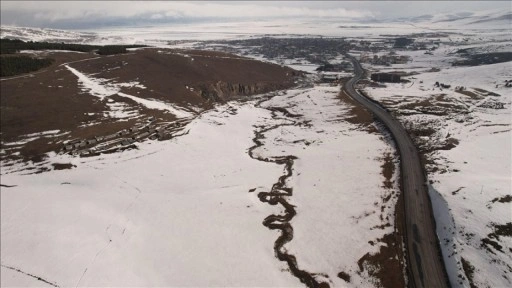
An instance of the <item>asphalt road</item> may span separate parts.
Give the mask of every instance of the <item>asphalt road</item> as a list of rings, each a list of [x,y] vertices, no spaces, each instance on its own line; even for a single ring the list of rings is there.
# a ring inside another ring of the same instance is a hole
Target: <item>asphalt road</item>
[[[417,149],[403,126],[385,110],[355,90],[354,85],[363,76],[363,69],[355,58],[351,58],[354,66],[355,76],[346,83],[343,88],[345,92],[358,102],[367,108],[384,123],[392,134],[400,152],[402,192],[404,196],[405,228],[405,235],[408,278],[408,286],[416,288],[425,287],[450,287],[442,258],[435,228],[435,222],[426,183],[425,175],[419,157]]]

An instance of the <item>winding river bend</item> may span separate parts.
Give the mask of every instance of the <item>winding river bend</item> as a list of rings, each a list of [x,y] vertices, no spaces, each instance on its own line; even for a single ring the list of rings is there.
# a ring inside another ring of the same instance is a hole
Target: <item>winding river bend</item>
[[[286,198],[293,195],[293,188],[287,186],[286,182],[293,174],[293,165],[297,157],[292,155],[264,158],[255,154],[254,151],[265,144],[261,140],[265,138],[265,133],[283,126],[308,125],[298,120],[293,120],[303,115],[294,114],[281,107],[261,107],[262,103],[274,96],[270,96],[262,100],[255,104],[256,107],[270,110],[273,118],[279,117],[277,113],[281,113],[291,122],[264,127],[260,129],[254,132],[255,136],[253,139],[254,145],[248,149],[248,153],[251,158],[259,161],[275,163],[280,165],[284,165],[285,173],[273,185],[270,191],[257,193],[260,201],[272,205],[280,205],[285,209],[284,214],[277,215],[273,214],[266,217],[262,224],[272,230],[278,230],[282,233],[276,240],[274,244],[274,250],[276,258],[287,263],[292,274],[309,287],[330,287],[329,283],[325,282],[320,282],[315,279],[314,274],[299,268],[295,256],[288,253],[284,246],[293,239],[293,228],[290,222],[297,213],[294,206],[289,203]]]

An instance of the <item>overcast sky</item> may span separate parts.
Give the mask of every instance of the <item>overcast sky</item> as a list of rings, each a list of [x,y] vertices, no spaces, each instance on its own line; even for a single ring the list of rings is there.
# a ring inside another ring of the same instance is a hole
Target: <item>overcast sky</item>
[[[239,21],[244,19],[259,20],[282,18],[316,18],[337,18],[345,20],[362,21],[375,19],[420,16],[426,14],[472,12],[498,9],[511,11],[512,7],[509,1],[396,1],[283,1],[279,2],[249,1],[181,1],[175,2],[165,1],[13,1],[1,0],[1,25],[10,25],[47,28],[78,29],[105,28],[115,26],[125,26],[182,23],[202,21]]]

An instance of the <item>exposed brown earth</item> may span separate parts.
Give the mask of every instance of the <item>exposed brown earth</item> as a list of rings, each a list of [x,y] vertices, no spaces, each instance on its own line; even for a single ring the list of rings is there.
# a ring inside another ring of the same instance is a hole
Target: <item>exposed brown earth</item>
[[[341,101],[347,104],[351,107],[349,113],[350,117],[346,117],[344,120],[352,124],[357,125],[361,128],[368,132],[373,133],[378,132],[374,125],[374,117],[367,109],[360,105],[342,90],[339,92],[339,97]],[[341,82],[343,86],[347,80]]]
[[[378,239],[378,241],[384,243],[385,245],[380,246],[380,251],[375,254],[366,253],[358,262],[358,264],[360,271],[367,270],[369,275],[379,280],[379,283],[374,283],[379,287],[405,287],[405,283],[403,275],[403,263],[394,257],[393,256],[398,254],[398,252],[401,248],[401,244],[397,246],[396,237],[392,234],[387,234],[382,239]]]
[[[50,67],[21,76],[1,79],[0,96],[2,158],[40,161],[48,151],[57,151],[64,146],[64,142],[74,139],[84,139],[112,134],[139,124],[147,120],[150,116],[161,122],[173,121],[177,118],[171,113],[144,107],[130,99],[114,95],[101,99],[80,90],[77,77],[62,64],[67,64],[71,67],[87,75],[97,78],[108,79],[120,83],[137,81],[147,89],[123,87],[122,92],[142,98],[156,99],[187,108],[193,106],[197,112],[212,107],[213,103],[291,87],[294,83],[294,77],[300,74],[292,69],[224,53],[205,51],[192,51],[161,49],[143,49],[126,54],[103,56],[86,53],[48,52],[38,55],[52,58],[56,60]],[[121,119],[113,118],[107,114],[110,110],[107,98],[134,111],[139,116]],[[3,144],[23,140],[23,135],[38,133],[51,130],[59,130],[58,135],[36,137],[27,143],[8,147]]]
[[[405,270],[404,265],[403,240],[403,227],[402,222],[404,218],[403,203],[403,196],[400,192],[398,196],[398,200],[394,208],[395,214],[395,219],[393,224],[395,228],[395,232],[384,235],[381,239],[377,239],[376,242],[381,243],[379,252],[373,254],[367,253],[359,259],[358,264],[359,269],[358,273],[365,271],[377,280],[373,284],[377,287],[406,287],[404,273]],[[391,184],[391,178],[395,169],[392,156],[388,154],[385,158],[382,166],[383,172],[382,172],[385,177],[384,186]],[[383,198],[383,205],[389,201],[391,197],[396,196],[394,192]],[[375,228],[381,228],[388,227],[392,224],[389,222]],[[372,246],[376,243],[371,241]],[[382,213],[381,220],[384,220]],[[391,220],[386,217],[386,221]],[[382,208],[381,213],[384,209],[384,205]]]
[[[395,214],[395,223],[390,223],[388,218],[384,219],[383,215],[381,215],[381,220],[389,221],[379,227],[387,227],[392,224],[395,226],[395,232],[390,234],[385,235],[382,239],[375,240],[383,244],[378,252],[374,254],[367,253],[358,261],[359,273],[365,271],[371,276],[377,279],[376,286],[388,288],[401,287],[405,287],[403,244],[403,228],[401,224],[403,220],[403,201],[400,193],[397,203],[394,208]],[[339,95],[340,100],[351,106],[350,114],[352,116],[344,119],[350,123],[355,124],[369,133],[377,133],[374,116],[370,112],[342,90]],[[395,165],[393,155],[387,153],[383,159],[382,170],[382,174],[385,179],[382,186],[387,189],[392,188],[392,178],[395,172]],[[350,283],[350,276],[341,271],[339,277]],[[388,195],[383,195],[383,205],[385,205],[394,195],[390,194]],[[385,209],[383,206],[381,212]]]
[[[479,287],[475,285],[474,282],[473,278],[474,278],[475,267],[468,261],[465,258],[461,257],[462,266],[465,273],[467,277],[471,288],[475,288]]]
[[[494,198],[491,202],[493,203],[495,202],[504,203],[508,203],[512,202],[512,195],[506,195],[506,196]]]
[[[88,120],[84,113],[89,112],[99,112],[103,110],[102,104],[95,102],[93,97],[79,97],[80,91],[77,85],[76,77],[68,71],[59,67],[59,63],[93,57],[93,55],[77,53],[52,53],[51,57],[56,59],[56,63],[46,69],[33,73],[34,77],[18,77],[14,79],[0,81],[0,103],[1,119],[2,141],[8,142],[13,141],[21,135],[57,129],[68,131]]]
[[[397,194],[393,191],[384,195],[383,196],[380,219],[385,223],[371,229],[381,229],[393,225],[395,228],[393,233],[387,234],[380,239],[376,239],[376,242],[381,243],[379,252],[372,254],[368,253],[359,259],[358,263],[359,269],[358,273],[365,271],[371,276],[376,279],[375,286],[380,287],[405,287],[403,243],[403,229],[402,225],[403,217],[403,201],[401,193]],[[394,156],[388,152],[383,158],[382,171],[382,175],[384,176],[383,187],[390,190],[393,186],[392,177],[396,171],[395,167]],[[398,200],[394,207],[395,217],[393,224],[387,215],[384,219],[386,205],[392,197],[398,197]],[[369,243],[375,245],[374,240]]]
[[[384,158],[384,162],[381,167],[382,169],[382,173],[385,178],[384,183],[384,187],[389,189],[392,188],[392,177],[395,172],[395,166],[394,164],[392,155],[389,153],[387,153]]]
[[[291,69],[234,55],[214,51],[144,49],[131,54],[119,55],[115,57],[107,57],[99,61],[91,61],[81,62],[71,65],[76,69],[84,73],[97,73],[94,77],[112,79],[135,80],[148,87],[144,97],[158,99],[184,105],[190,104],[197,105],[205,105],[204,100],[217,101],[228,100],[233,97],[240,96],[246,96],[291,87],[293,83],[293,76],[300,73]],[[213,97],[217,92],[218,98]],[[242,89],[233,90],[234,87]],[[187,89],[187,86],[195,90]]]
[[[464,90],[460,91],[461,90],[456,90],[455,92],[465,95],[471,98],[471,99],[478,100],[485,98],[471,91]]]
[[[341,279],[343,279],[345,282],[350,283],[351,279],[350,275],[347,273],[343,271],[341,272],[339,272],[337,276]]]
[[[408,279],[410,287],[442,287],[449,286],[448,278],[435,231],[435,224],[430,200],[426,189],[424,172],[417,149],[404,128],[389,112],[378,103],[363,95],[354,88],[354,84],[363,77],[363,70],[359,62],[354,57],[346,55],[352,60],[356,76],[348,81],[343,88],[353,98],[366,107],[383,122],[393,137],[400,154],[401,180],[404,213],[405,219],[402,228],[406,250]]]

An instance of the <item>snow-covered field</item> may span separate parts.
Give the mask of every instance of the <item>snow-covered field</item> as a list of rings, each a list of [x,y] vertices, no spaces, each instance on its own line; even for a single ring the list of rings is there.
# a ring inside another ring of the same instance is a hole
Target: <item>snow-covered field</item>
[[[267,159],[288,154],[298,157],[286,185],[293,188],[293,195],[287,199],[298,211],[291,223],[295,231],[293,240],[283,248],[296,256],[299,268],[324,275],[318,277],[340,286],[368,286],[373,280],[357,267],[357,260],[368,252],[377,252],[380,244],[373,246],[368,243],[393,231],[393,226],[380,229],[369,229],[392,221],[395,197],[384,206],[383,197],[397,191],[395,186],[383,190],[381,167],[384,153],[394,153],[392,148],[380,134],[370,134],[345,121],[349,108],[336,97],[340,87],[318,86],[314,88],[287,91],[257,106],[255,101],[242,104],[231,103],[202,114],[187,126],[187,134],[169,141],[144,142],[135,150],[89,158],[76,158],[66,155],[50,156],[50,163],[73,163],[77,168],[29,175],[14,173],[2,175],[2,185],[16,185],[1,190],[2,286],[19,285],[44,285],[23,273],[34,275],[59,286],[296,286],[301,284],[288,270],[288,266],[275,258],[273,249],[278,233],[263,226],[262,222],[268,215],[281,213],[281,207],[268,205],[258,199],[258,192],[268,191],[283,173],[283,165],[260,161],[249,157],[248,149],[254,145],[255,131],[281,124],[285,125],[265,132],[264,145],[254,150],[254,154]],[[285,107],[291,113],[304,115],[291,118],[278,111],[273,117],[268,107]],[[350,285],[336,276],[342,270],[353,277]]]
[[[350,106],[340,103],[338,99],[339,87],[322,86],[306,90],[291,90],[282,96],[275,97],[261,105],[265,107],[277,107],[286,108],[290,113],[304,115],[293,119],[299,123],[307,123],[307,125],[289,125],[280,127],[265,133],[264,146],[255,152],[263,157],[277,157],[291,155],[298,157],[293,166],[293,173],[287,184],[294,189],[290,202],[297,207],[298,214],[291,222],[294,229],[294,238],[286,247],[290,253],[297,257],[300,268],[315,273],[323,273],[326,281],[335,287],[364,286],[375,286],[375,280],[366,275],[367,271],[360,271],[357,262],[366,253],[376,254],[383,243],[373,245],[369,243],[394,231],[394,212],[397,186],[387,188],[382,184],[385,180],[381,168],[386,153],[394,154],[394,150],[381,134],[371,134],[356,128],[358,126],[346,122]],[[352,276],[350,284],[336,276],[342,271]],[[390,227],[375,228],[390,222]],[[391,201],[386,203],[386,196],[393,196]]]
[[[190,47],[199,41],[227,39],[247,39],[255,36],[292,37],[316,36],[331,37],[346,37],[356,39],[362,38],[369,39],[381,39],[383,35],[405,35],[415,33],[438,31],[450,31],[459,32],[463,29],[472,32],[489,31],[500,28],[505,35],[510,28],[510,21],[506,18],[510,11],[488,10],[477,13],[470,13],[463,16],[448,12],[436,15],[424,15],[422,19],[372,19],[361,23],[359,19],[319,18],[307,18],[248,21],[241,22],[237,21],[214,23],[194,23],[166,25],[159,25],[140,27],[122,27],[77,31],[5,26],[1,26],[0,37],[5,37],[36,41],[47,41],[106,45],[113,44],[144,44],[162,47]]]
[[[386,157],[394,158],[394,148],[381,133],[371,132],[349,121],[351,107],[338,99],[339,86],[317,86],[278,92],[274,98],[229,103],[198,115],[181,107],[121,92],[123,87],[146,88],[137,82],[121,83],[84,74],[69,65],[62,67],[76,75],[82,91],[109,102],[105,117],[128,119],[140,116],[136,109],[110,98],[114,94],[128,98],[149,109],[165,110],[180,118],[197,117],[185,127],[184,134],[167,141],[147,141],[139,144],[137,149],[87,158],[52,154],[40,165],[48,165],[49,172],[31,175],[22,162],[1,169],[1,286],[226,286],[295,287],[304,285],[290,272],[288,264],[275,258],[275,243],[281,232],[269,229],[261,223],[270,215],[283,215],[283,207],[262,202],[258,196],[273,189],[279,178],[287,173],[283,158],[294,157],[293,165],[284,185],[294,190],[292,195],[283,197],[298,213],[288,222],[293,228],[293,238],[278,250],[295,256],[298,268],[312,274],[317,281],[343,287],[377,287],[379,280],[371,276],[371,263],[358,263],[364,255],[378,253],[384,236],[393,233],[398,174],[392,174],[390,186],[382,173]],[[471,67],[452,67],[451,62],[462,59],[456,50],[465,49],[471,53],[511,52],[510,22],[497,20],[507,11],[490,16],[484,13],[466,17],[458,15],[439,15],[417,22],[368,23],[360,26],[333,21],[297,23],[293,21],[236,23],[106,30],[81,32],[30,28],[2,27],[1,36],[26,40],[102,44],[148,44],[160,47],[191,47],[200,40],[219,39],[236,39],[267,35],[282,37],[317,35],[381,41],[385,38],[424,32],[446,34],[439,37],[440,46],[430,54],[419,51],[397,51],[398,55],[408,55],[413,61],[388,67],[364,64],[365,69],[382,72],[399,71],[409,73],[408,83],[385,83],[386,87],[361,86],[362,90],[387,107],[412,133],[427,158],[427,170],[439,237],[452,287],[510,287],[512,283],[511,205],[512,177],[512,90],[504,84],[512,79],[511,62]],[[317,67],[301,58],[276,63],[313,73]],[[62,132],[55,130],[37,134],[30,134],[6,149],[38,137],[52,137]],[[52,164],[74,164],[71,170],[54,170]],[[338,276],[341,271],[351,277],[349,282]],[[435,82],[447,84],[449,88],[434,86]],[[261,132],[260,147],[254,139]],[[395,172],[398,164],[395,159],[392,163]]]
[[[447,62],[452,56],[415,54],[410,53],[413,61],[407,64],[393,65],[385,70],[409,72],[408,66],[422,74],[405,77],[410,83],[385,83],[385,88],[367,87],[363,90],[392,110],[401,122],[412,131],[418,131],[418,141],[430,160],[427,165],[428,176],[432,184],[431,190],[440,241],[453,287],[469,286],[468,279],[457,276],[469,267],[474,266],[473,283],[479,287],[504,287],[512,285],[510,232],[502,232],[511,225],[511,202],[499,202],[512,192],[511,164],[512,88],[505,87],[505,80],[512,80],[512,72],[510,62],[470,67],[451,67]],[[433,67],[440,67],[440,72],[424,72]],[[452,87],[435,87],[436,81]],[[365,64],[367,68],[375,70],[381,67]],[[427,131],[431,135],[421,135],[421,131]],[[512,50],[510,41],[507,45],[508,51]],[[461,91],[455,91],[461,86],[465,88]],[[463,262],[468,263],[465,269]]]
[[[282,173],[282,167],[253,160],[245,152],[252,144],[253,126],[269,116],[269,111],[244,105],[236,108],[237,115],[228,114],[225,106],[204,114],[188,125],[189,134],[170,141],[142,143],[140,149],[88,159],[57,156],[51,160],[58,162],[70,162],[78,166],[74,169],[24,176],[10,174],[2,175],[2,184],[18,186],[2,189],[1,213],[2,265],[14,267],[62,286],[243,286],[296,286],[300,283],[291,274],[281,271],[287,267],[274,258],[272,247],[276,233],[265,228],[260,222],[267,215],[278,212],[276,208],[262,204],[254,193],[247,192],[254,187],[269,187]],[[2,278],[2,286],[21,285],[34,280],[19,272]]]

